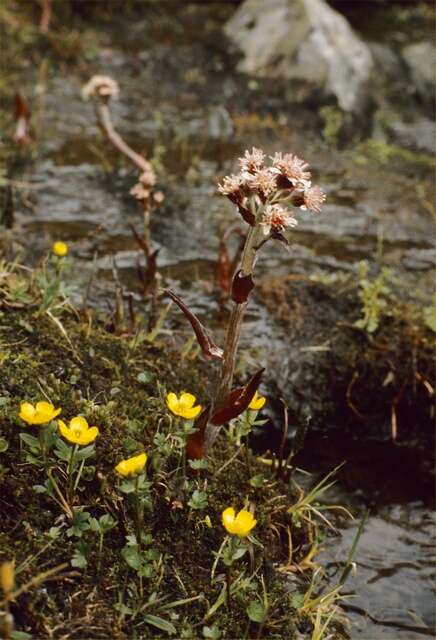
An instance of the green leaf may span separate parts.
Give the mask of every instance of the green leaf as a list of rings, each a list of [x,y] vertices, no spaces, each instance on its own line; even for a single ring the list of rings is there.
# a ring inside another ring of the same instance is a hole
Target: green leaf
[[[138,374],[137,377],[138,382],[144,383],[148,383],[152,381],[153,377],[149,372],[148,372],[145,371]]]
[[[211,627],[205,626],[202,629],[202,633],[204,638],[208,640],[220,640],[221,636],[221,631],[218,626],[217,624],[213,624]]]
[[[52,539],[56,539],[60,536],[61,532],[61,531],[60,527],[51,527],[48,534]]]
[[[36,493],[41,494],[47,493],[47,489],[44,485],[38,484],[32,486],[33,489]]]
[[[20,433],[19,436],[22,441],[26,444],[33,449],[40,450],[40,444],[39,439],[26,433]]]
[[[83,532],[90,529],[90,525],[89,521],[90,513],[88,512],[83,512],[75,508],[73,515],[72,525],[67,531],[67,536],[70,537],[75,536],[79,538],[82,536]]]
[[[208,504],[207,493],[195,490],[192,495],[191,499],[188,501],[188,505],[193,509],[197,510],[201,510],[206,508]]]
[[[155,627],[161,630],[166,632],[170,635],[176,634],[177,631],[173,624],[166,620],[160,617],[151,614],[147,614],[143,616],[143,621],[144,623]]]
[[[22,631],[14,630],[16,631],[12,631],[10,636],[11,640],[30,640],[32,639],[32,635],[28,633]]]
[[[105,514],[99,518],[99,527],[102,533],[104,534],[111,530],[117,523],[116,520],[113,519],[110,514]]]
[[[71,451],[72,447],[66,444],[62,439],[58,438],[56,445],[56,447],[54,452],[56,456],[60,459],[65,461],[69,461],[71,456]]]
[[[90,457],[94,454],[95,450],[95,448],[94,443],[90,445],[85,447],[76,452],[75,456],[75,460],[77,461],[81,461],[86,459]]]
[[[138,575],[143,577],[147,579],[150,579],[156,576],[156,572],[153,566],[149,564],[144,564],[138,571]]]
[[[3,437],[0,437],[0,453],[6,452],[9,447],[9,444],[7,440]]]
[[[246,608],[247,614],[250,620],[257,623],[261,623],[265,620],[267,613],[265,606],[261,602],[257,601],[252,601]]]
[[[126,563],[132,568],[137,571],[141,568],[143,560],[141,555],[138,550],[138,546],[126,546],[122,549],[121,554]]]
[[[251,486],[255,488],[259,488],[263,486],[265,482],[265,477],[263,474],[259,474],[252,477],[251,477],[249,482]]]
[[[203,458],[204,459],[189,460],[189,466],[193,469],[197,470],[202,469],[207,469],[208,467],[208,462],[207,460]]]
[[[299,592],[295,592],[291,597],[291,606],[295,609],[299,609],[303,606],[304,602],[304,594],[303,594]]]
[[[88,562],[85,556],[80,550],[76,549],[74,552],[73,557],[71,561],[71,565],[74,567],[83,569],[87,567],[88,563]]]
[[[100,532],[100,527],[99,522],[95,517],[91,517],[89,521],[90,526],[90,530],[94,532]]]

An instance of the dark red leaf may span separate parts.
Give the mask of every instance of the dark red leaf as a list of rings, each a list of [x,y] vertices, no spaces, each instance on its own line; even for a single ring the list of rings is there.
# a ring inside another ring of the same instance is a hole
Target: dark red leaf
[[[196,336],[203,353],[208,357],[214,358],[222,360],[223,358],[223,350],[215,344],[215,343],[209,335],[204,327],[194,313],[190,311],[188,307],[184,303],[176,294],[169,289],[165,289],[164,293],[174,301],[184,314],[190,323]]]
[[[17,121],[21,118],[24,118],[29,121],[31,115],[29,107],[24,99],[18,92],[15,96],[15,117]]]
[[[232,390],[226,400],[213,414],[210,420],[211,424],[218,426],[220,426],[235,418],[247,409],[259,386],[264,369],[261,369],[255,374],[245,386]]]
[[[197,431],[189,436],[186,445],[186,455],[188,459],[202,459],[205,455],[205,432],[210,416],[210,406],[206,406],[205,408],[196,420],[193,426],[197,427]]]
[[[233,278],[231,296],[232,300],[239,304],[247,302],[250,293],[254,287],[254,282],[251,274],[244,276],[242,270],[238,270]]]
[[[250,210],[243,206],[242,205],[238,205],[238,209],[241,215],[245,222],[246,222],[250,225],[254,227],[256,219],[254,215]]]

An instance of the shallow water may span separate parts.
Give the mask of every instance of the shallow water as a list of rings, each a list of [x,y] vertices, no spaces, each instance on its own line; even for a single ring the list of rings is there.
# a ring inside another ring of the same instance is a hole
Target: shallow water
[[[383,194],[367,181],[365,175],[348,174],[345,156],[332,168],[331,153],[320,146],[313,130],[304,131],[306,115],[301,111],[290,112],[283,97],[265,94],[231,72],[231,58],[214,37],[216,26],[206,8],[179,12],[175,18],[152,12],[150,19],[119,27],[116,35],[107,30],[105,44],[89,71],[111,74],[121,83],[121,98],[113,107],[114,123],[136,149],[158,157],[165,170],[160,179],[166,198],[161,210],[154,216],[152,234],[154,245],[160,248],[159,269],[166,283],[178,290],[193,310],[219,331],[224,312],[213,284],[219,233],[235,222],[233,209],[216,194],[216,179],[231,171],[236,157],[253,144],[269,151],[292,149],[306,156],[329,195],[322,217],[303,216],[288,252],[281,247],[268,247],[259,263],[259,273],[350,273],[360,259],[371,259],[382,250],[385,263],[405,266],[404,277],[427,277],[435,258],[429,219],[415,211],[409,199],[398,193],[394,203],[389,192]],[[299,458],[303,467],[316,471],[329,471],[346,458],[348,472],[342,472],[332,500],[350,505],[358,515],[369,506],[371,510],[355,559],[358,574],[347,583],[347,590],[358,596],[350,601],[347,612],[353,622],[350,636],[368,640],[424,637],[434,626],[434,523],[432,519],[432,476],[427,464],[411,451],[400,451],[398,445],[353,443],[335,435],[328,447],[320,434],[312,434]],[[125,290],[138,291],[136,268],[138,250],[128,225],[142,223],[136,202],[127,194],[135,181],[135,173],[99,136],[91,106],[80,101],[80,77],[73,75],[49,79],[41,142],[34,162],[21,178],[26,182],[15,222],[35,240],[28,257],[34,260],[46,250],[53,238],[71,242],[74,277],[80,292],[96,267],[90,299],[101,305],[113,295],[113,255]],[[245,336],[249,336],[248,366],[269,365],[287,379],[282,355],[287,347],[287,333],[269,315],[259,300],[253,300],[247,317]],[[333,574],[350,549],[357,524],[342,528],[342,536],[329,539],[320,557],[329,574]],[[237,115],[255,123],[248,127],[234,127]],[[262,117],[269,112],[273,115],[264,127]]]

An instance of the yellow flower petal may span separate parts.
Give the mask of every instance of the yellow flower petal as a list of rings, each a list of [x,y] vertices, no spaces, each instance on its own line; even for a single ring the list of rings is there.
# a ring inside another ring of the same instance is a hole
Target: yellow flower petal
[[[94,441],[97,437],[99,433],[99,432],[98,428],[94,426],[95,427],[91,427],[84,432],[79,436],[78,437],[76,442],[80,445],[87,445]]]
[[[24,402],[20,404],[20,410],[19,417],[24,421],[29,424],[33,424],[33,420],[35,412],[35,408],[31,403],[27,402]]]
[[[224,526],[228,533],[235,534],[235,511],[233,507],[227,507],[222,513],[222,521]]]
[[[242,538],[247,536],[256,524],[256,521],[251,513],[245,510],[241,510],[235,517],[235,511],[231,506],[222,512],[222,521],[224,526],[228,533],[235,535]]]
[[[168,407],[174,414],[178,410],[179,404],[178,398],[177,397],[175,393],[171,392],[167,394],[166,401]]]
[[[202,408],[201,405],[196,405],[198,406],[188,409],[184,409],[182,413],[180,415],[185,418],[189,420],[194,418],[198,416]]]
[[[180,397],[179,402],[180,407],[184,409],[188,409],[192,408],[196,400],[196,397],[192,394],[185,392],[183,393],[182,393]]]
[[[257,521],[256,521],[251,513],[245,510],[241,510],[237,515],[235,521],[235,533],[240,537],[246,537],[254,527]]]
[[[121,461],[116,465],[115,470],[117,472],[121,475],[124,476],[136,475],[142,472],[145,466],[147,459],[147,453],[143,453]]]
[[[89,427],[86,419],[81,416],[77,416],[71,419],[68,427],[62,420],[58,420],[58,425],[62,436],[67,440],[72,443],[80,445],[86,445],[94,441],[99,433],[98,427]]]
[[[248,407],[248,409],[259,411],[265,404],[266,400],[266,398],[262,396],[256,391],[254,396],[251,401]]]
[[[166,401],[168,407],[173,414],[188,419],[193,419],[201,412],[201,405],[193,406],[197,398],[193,394],[187,393],[182,393],[179,399],[175,393],[171,392],[167,394]]]
[[[58,419],[58,426],[62,436],[69,441],[71,441],[70,438],[70,432],[67,426],[62,419]]]
[[[87,420],[82,416],[76,416],[70,420],[69,427],[70,430],[73,430],[79,432],[83,432],[87,430],[89,428]]]

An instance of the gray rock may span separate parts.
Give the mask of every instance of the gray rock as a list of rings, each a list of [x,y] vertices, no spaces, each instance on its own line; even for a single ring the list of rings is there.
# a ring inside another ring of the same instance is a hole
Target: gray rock
[[[412,44],[405,47],[402,52],[405,61],[410,71],[411,76],[417,92],[425,104],[430,107],[434,105],[435,97],[436,63],[436,48],[431,42],[423,41],[423,42]]]
[[[403,65],[400,56],[388,46],[377,42],[370,42],[369,45],[376,67],[383,72],[383,76],[390,79],[398,80],[402,78]]]
[[[436,153],[436,123],[426,118],[422,118],[412,123],[396,122],[391,125],[389,129],[392,136],[395,142],[403,146],[419,151],[423,151],[432,154]]]
[[[303,80],[317,90],[322,89],[325,93],[336,96],[340,108],[347,112],[358,113],[364,110],[369,96],[368,88],[373,68],[373,59],[370,49],[353,31],[344,17],[328,6],[324,0],[246,0],[225,26],[225,33],[241,50],[244,55],[238,66],[238,71],[263,77],[280,77],[292,80]]]

